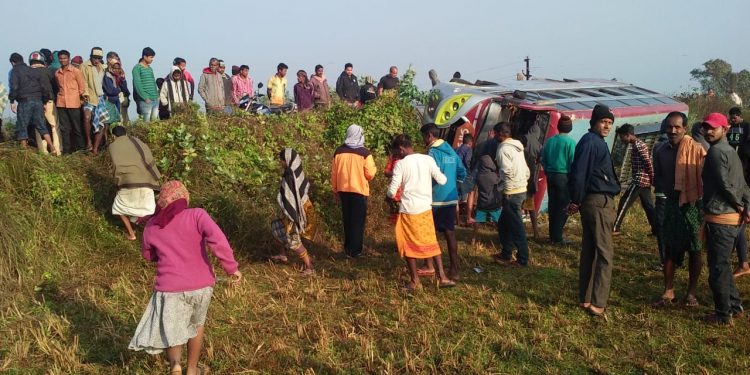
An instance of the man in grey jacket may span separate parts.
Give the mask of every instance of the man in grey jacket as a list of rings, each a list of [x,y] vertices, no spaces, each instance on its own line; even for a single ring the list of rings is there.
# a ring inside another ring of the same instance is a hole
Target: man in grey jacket
[[[706,139],[711,145],[706,157],[702,174],[703,184],[703,204],[709,276],[709,285],[713,295],[715,311],[704,319],[709,324],[729,324],[734,316],[741,314],[743,310],[739,294],[733,278],[730,257],[742,223],[750,222],[750,190],[745,181],[741,162],[736,152],[728,142],[726,135],[729,129],[727,118],[721,113],[712,113],[704,118],[702,125]]]
[[[203,98],[207,114],[214,114],[223,113],[225,106],[225,100],[224,81],[222,75],[218,73],[219,61],[217,58],[210,58],[209,67],[204,69],[199,81],[198,90],[199,95]]]

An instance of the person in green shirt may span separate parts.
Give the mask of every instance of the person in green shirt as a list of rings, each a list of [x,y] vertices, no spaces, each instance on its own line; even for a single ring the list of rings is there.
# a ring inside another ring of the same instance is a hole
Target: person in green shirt
[[[567,185],[568,181],[568,174],[575,152],[576,142],[568,135],[572,129],[572,119],[564,114],[559,120],[557,126],[559,133],[546,141],[543,148],[541,161],[547,180],[548,208],[549,220],[549,231],[550,239],[554,244],[565,245],[570,242],[563,238],[563,230],[568,217],[566,209],[571,200]]]
[[[137,105],[137,112],[142,118],[144,122],[150,122],[153,118],[158,120],[159,96],[159,91],[157,87],[154,73],[151,67],[155,56],[154,50],[149,47],[145,47],[142,52],[142,57],[132,70],[134,93],[134,98]]]

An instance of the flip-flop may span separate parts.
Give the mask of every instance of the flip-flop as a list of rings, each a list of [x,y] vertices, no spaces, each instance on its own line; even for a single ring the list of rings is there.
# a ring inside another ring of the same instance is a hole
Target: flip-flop
[[[434,270],[417,269],[417,275],[421,277],[430,277],[435,275],[435,270],[433,269]]]
[[[661,307],[669,306],[673,304],[675,300],[675,298],[670,298],[662,297],[661,299],[651,304],[652,308],[663,308]]]
[[[269,259],[275,262],[287,263],[288,262],[288,258],[286,256],[282,255],[275,255],[270,257],[269,258]]]
[[[700,304],[695,296],[688,296],[685,298],[684,305],[687,307],[698,307],[701,305]]]
[[[592,309],[593,305],[592,305],[587,308],[588,315],[589,313],[592,317],[603,318],[606,320],[606,307],[601,311],[603,312],[597,312]]]
[[[456,284],[454,281],[450,281],[450,280],[446,282],[442,282],[442,280],[439,284],[439,288],[451,288],[456,286]]]

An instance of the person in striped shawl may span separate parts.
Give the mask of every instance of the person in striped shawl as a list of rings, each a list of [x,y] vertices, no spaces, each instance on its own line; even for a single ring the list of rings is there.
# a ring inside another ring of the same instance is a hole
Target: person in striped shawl
[[[316,222],[313,204],[309,197],[310,184],[303,171],[301,159],[295,150],[291,148],[285,148],[280,152],[279,157],[283,172],[280,182],[280,187],[277,199],[280,209],[279,218],[272,221],[271,225],[273,237],[284,246],[280,254],[271,257],[272,260],[286,262],[287,258],[285,254],[285,250],[291,250],[299,256],[304,265],[302,274],[310,274],[314,272],[309,254],[301,241],[303,237],[310,240],[314,237]]]

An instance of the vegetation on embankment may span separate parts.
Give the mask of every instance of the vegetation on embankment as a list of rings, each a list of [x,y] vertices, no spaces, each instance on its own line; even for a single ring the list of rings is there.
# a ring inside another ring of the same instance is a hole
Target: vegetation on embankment
[[[381,173],[374,181],[367,227],[367,257],[352,263],[340,254],[340,212],[330,196],[329,167],[332,153],[350,122],[364,125],[380,168],[384,165],[383,147],[389,136],[407,129],[414,134],[417,125],[409,106],[392,98],[359,112],[338,106],[326,112],[273,117],[240,116],[207,119],[187,114],[168,121],[131,127],[132,133],[149,143],[166,177],[185,179],[192,193],[192,205],[206,208],[227,233],[246,278],[241,287],[232,290],[221,276],[209,312],[204,360],[215,373],[510,373],[613,373],[738,373],[749,366],[750,326],[744,319],[727,328],[708,327],[699,320],[712,306],[704,274],[698,296],[703,306],[695,310],[677,305],[657,311],[649,306],[661,293],[661,273],[651,270],[657,261],[655,239],[647,235],[643,213],[635,206],[626,220],[623,235],[616,238],[615,274],[608,321],[592,319],[576,307],[578,226],[576,215],[568,225],[573,246],[558,249],[541,239],[530,242],[532,268],[505,268],[492,263],[489,255],[496,250],[496,236],[492,228],[482,228],[478,247],[469,246],[470,231],[459,228],[459,250],[463,258],[461,284],[452,290],[440,290],[425,280],[426,290],[409,297],[397,292],[404,277],[403,264],[394,251],[393,233],[382,199],[386,182]],[[54,158],[4,145],[0,147],[0,311],[0,372],[15,374],[51,374],[93,373],[151,374],[167,372],[162,357],[127,351],[127,346],[152,290],[153,266],[140,258],[138,243],[126,241],[119,221],[109,213],[115,192],[108,156],[76,155]],[[278,166],[274,155],[285,145],[301,151],[307,176],[314,182],[313,198],[323,223],[321,234],[309,248],[319,273],[314,278],[299,276],[292,266],[267,263],[267,257],[277,249],[269,232],[269,219],[274,213]],[[684,294],[687,272],[678,270],[678,295]],[[740,293],[750,297],[750,279],[739,279]]]

